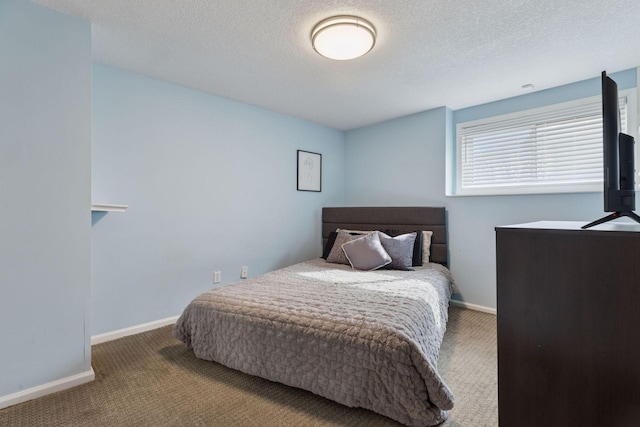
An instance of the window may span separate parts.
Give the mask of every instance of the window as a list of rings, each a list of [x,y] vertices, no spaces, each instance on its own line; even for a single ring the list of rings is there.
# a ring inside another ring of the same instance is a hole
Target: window
[[[602,115],[601,96],[596,96],[580,100],[484,119],[457,124],[456,165],[456,195],[475,195],[602,191],[603,173],[602,166]],[[630,121],[635,122],[635,92],[631,90],[619,91],[622,132],[634,134],[633,127],[628,125]]]

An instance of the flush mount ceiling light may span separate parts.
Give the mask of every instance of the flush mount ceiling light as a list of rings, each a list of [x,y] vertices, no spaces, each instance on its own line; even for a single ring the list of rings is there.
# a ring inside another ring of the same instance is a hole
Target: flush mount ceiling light
[[[375,44],[376,34],[375,29],[372,24],[361,18],[354,16],[336,16],[324,20],[320,22],[313,28],[311,36],[313,49],[319,54],[330,59],[341,60],[347,60],[356,58],[365,54],[371,50]]]

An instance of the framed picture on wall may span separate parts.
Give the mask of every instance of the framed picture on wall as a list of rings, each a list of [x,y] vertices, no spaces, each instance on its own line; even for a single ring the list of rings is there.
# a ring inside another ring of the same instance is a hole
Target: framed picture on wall
[[[308,191],[321,192],[322,167],[322,155],[318,153],[309,152],[301,150],[297,150],[297,191]]]

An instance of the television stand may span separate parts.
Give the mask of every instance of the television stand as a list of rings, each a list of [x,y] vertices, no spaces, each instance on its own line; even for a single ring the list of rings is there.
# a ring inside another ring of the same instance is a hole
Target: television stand
[[[640,425],[640,341],[638,337],[640,289],[640,265],[637,260],[640,249],[640,226],[634,224],[621,230],[581,229],[582,222],[545,222],[496,227],[497,348],[498,352],[498,414],[500,427],[563,427],[567,426],[596,427],[608,426],[627,427]]]
[[[618,211],[613,213],[590,223],[581,227],[582,229],[586,229],[606,222],[625,216],[630,218],[634,220],[640,224],[640,217],[632,211]]]

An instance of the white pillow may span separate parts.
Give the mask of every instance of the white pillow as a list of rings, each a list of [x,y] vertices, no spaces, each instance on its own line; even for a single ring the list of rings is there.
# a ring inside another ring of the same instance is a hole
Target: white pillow
[[[432,231],[423,231],[423,265],[425,265],[429,263],[430,251],[431,240],[433,233]]]
[[[392,259],[382,246],[378,233],[371,233],[343,244],[342,249],[353,269],[372,271],[382,267],[392,262]]]

